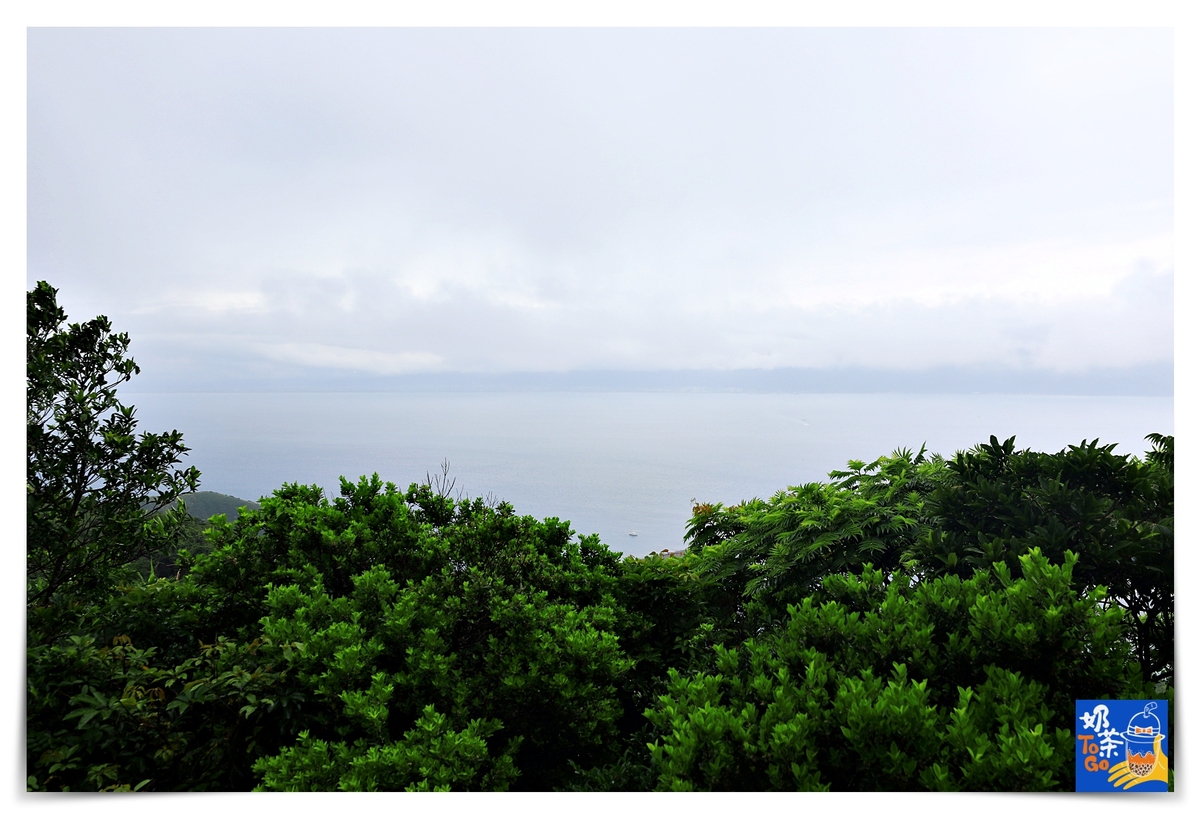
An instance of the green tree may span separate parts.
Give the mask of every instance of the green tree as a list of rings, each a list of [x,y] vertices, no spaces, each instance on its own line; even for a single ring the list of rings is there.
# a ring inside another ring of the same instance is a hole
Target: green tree
[[[778,623],[790,604],[797,603],[818,589],[825,576],[858,572],[868,563],[890,575],[902,567],[918,539],[935,521],[928,499],[931,492],[945,476],[946,463],[939,455],[927,456],[924,447],[917,453],[902,449],[868,463],[850,460],[847,470],[830,472],[831,483],[816,482],[781,490],[768,500],[754,499],[731,507],[706,503],[696,505],[685,536],[691,552],[698,556],[700,572],[745,594],[752,618]]]
[[[868,464],[851,460],[849,470],[832,472],[830,483],[814,483],[783,490],[767,501],[754,500],[728,508],[715,504],[696,505],[687,534],[705,575],[744,591],[753,627],[775,627],[789,605],[802,601],[829,575],[858,572],[868,562],[887,573],[911,572],[923,580],[951,574],[965,579],[999,561],[1019,572],[1020,557],[1036,547],[1057,565],[1069,549],[1079,557],[1072,577],[1078,591],[1104,588],[1106,603],[1123,608],[1136,656],[1148,678],[1170,683],[1173,670],[1174,531],[1173,437],[1155,434],[1147,436],[1153,447],[1144,460],[1114,453],[1115,445],[1084,441],[1053,454],[1017,449],[1013,438],[981,444],[950,459],[899,451]]]
[[[135,409],[117,400],[116,387],[141,371],[127,353],[130,341],[126,333],[114,333],[105,315],[83,323],[67,324],[66,312],[57,304],[57,290],[42,280],[27,296],[27,603],[39,607],[61,590],[87,594],[108,585],[115,570],[153,551],[167,551],[180,537],[188,517],[182,504],[165,511],[181,494],[197,490],[199,471],[177,466],[187,450],[178,431],[136,434]]]
[[[1084,441],[1054,454],[1016,449],[1013,437],[1001,443],[997,438],[956,455],[929,496],[929,506],[938,521],[917,539],[914,557],[926,575],[956,574],[964,578],[1001,560],[1016,571],[1021,556],[1036,547],[1054,562],[1061,562],[1068,549],[1079,556],[1073,579],[1080,590],[1105,588],[1107,603],[1123,608],[1137,658],[1148,677],[1169,682],[1173,672],[1174,537],[1173,436],[1149,435],[1153,448],[1144,460],[1114,453],[1115,444]]]

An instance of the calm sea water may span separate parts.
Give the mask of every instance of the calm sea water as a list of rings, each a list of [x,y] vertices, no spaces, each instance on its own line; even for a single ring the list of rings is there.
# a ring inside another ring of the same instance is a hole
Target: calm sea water
[[[1148,432],[1174,433],[1172,398],[963,395],[843,395],[667,393],[215,393],[125,394],[124,399],[137,407],[141,431],[181,430],[192,451],[186,462],[201,469],[202,488],[254,500],[289,482],[321,485],[331,496],[338,492],[338,478],[375,473],[404,487],[438,471],[446,458],[459,487],[472,496],[488,495],[511,502],[520,514],[567,519],[579,534],[598,533],[608,545],[633,555],[680,546],[693,500],[730,503],[767,496],[784,487],[821,479],[851,459],[871,460],[900,447],[952,454],[989,438],[1016,435],[1018,446],[1053,452],[1087,438],[1117,444],[1117,452],[1142,454]]]

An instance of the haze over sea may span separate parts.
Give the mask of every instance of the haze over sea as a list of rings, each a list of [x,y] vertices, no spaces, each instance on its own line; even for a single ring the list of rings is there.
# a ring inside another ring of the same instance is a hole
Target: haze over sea
[[[1150,432],[1174,434],[1173,397],[919,394],[798,394],[579,392],[335,393],[125,393],[122,399],[136,406],[141,431],[180,430],[192,450],[185,462],[201,469],[203,489],[256,500],[288,482],[321,485],[330,497],[338,494],[338,478],[375,473],[403,488],[438,472],[445,458],[464,496],[490,496],[511,502],[519,514],[567,519],[579,534],[597,533],[609,546],[633,555],[680,547],[693,500],[731,504],[757,496],[765,498],[787,486],[824,479],[852,459],[870,461],[897,448],[927,449],[947,456],[988,439],[1015,435],[1017,446],[1052,452],[1085,439],[1117,444],[1116,451],[1140,455],[1148,448],[1143,438]]]
[[[680,547],[693,500],[736,504],[908,446],[949,454],[996,436],[1045,451],[1095,437],[1141,455],[1147,432],[1173,432],[1176,87],[1173,28],[802,27],[250,27],[31,27],[27,33],[27,289],[46,279],[73,321],[106,314],[144,372],[119,394],[139,408],[143,431],[181,430],[207,489],[255,500],[291,480],[338,490],[338,477],[377,473],[403,487],[436,472],[444,458],[466,494],[507,499],[521,515],[556,516],[630,554]]]

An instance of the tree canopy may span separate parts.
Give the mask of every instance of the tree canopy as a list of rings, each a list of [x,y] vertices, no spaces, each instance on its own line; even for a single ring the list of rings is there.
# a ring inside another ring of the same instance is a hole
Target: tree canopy
[[[66,313],[57,303],[57,291],[43,281],[27,294],[27,568],[29,604],[37,606],[62,589],[86,594],[103,588],[115,570],[152,551],[168,548],[176,541],[187,518],[183,507],[164,512],[183,493],[197,490],[199,471],[177,466],[188,450],[179,431],[136,434],[135,408],[118,402],[115,389],[141,370],[127,354],[130,341],[126,333],[114,333],[106,316],[68,325]]]

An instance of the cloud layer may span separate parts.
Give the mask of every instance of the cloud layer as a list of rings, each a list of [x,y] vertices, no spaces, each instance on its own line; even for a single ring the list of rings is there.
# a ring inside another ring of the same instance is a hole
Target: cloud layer
[[[42,29],[29,35],[29,280],[51,280],[75,317],[104,312],[132,335],[142,364],[264,375],[334,371],[386,375],[409,372],[761,367],[1003,365],[1065,370],[1159,362],[1172,359],[1172,43],[1169,30],[168,30]]]

